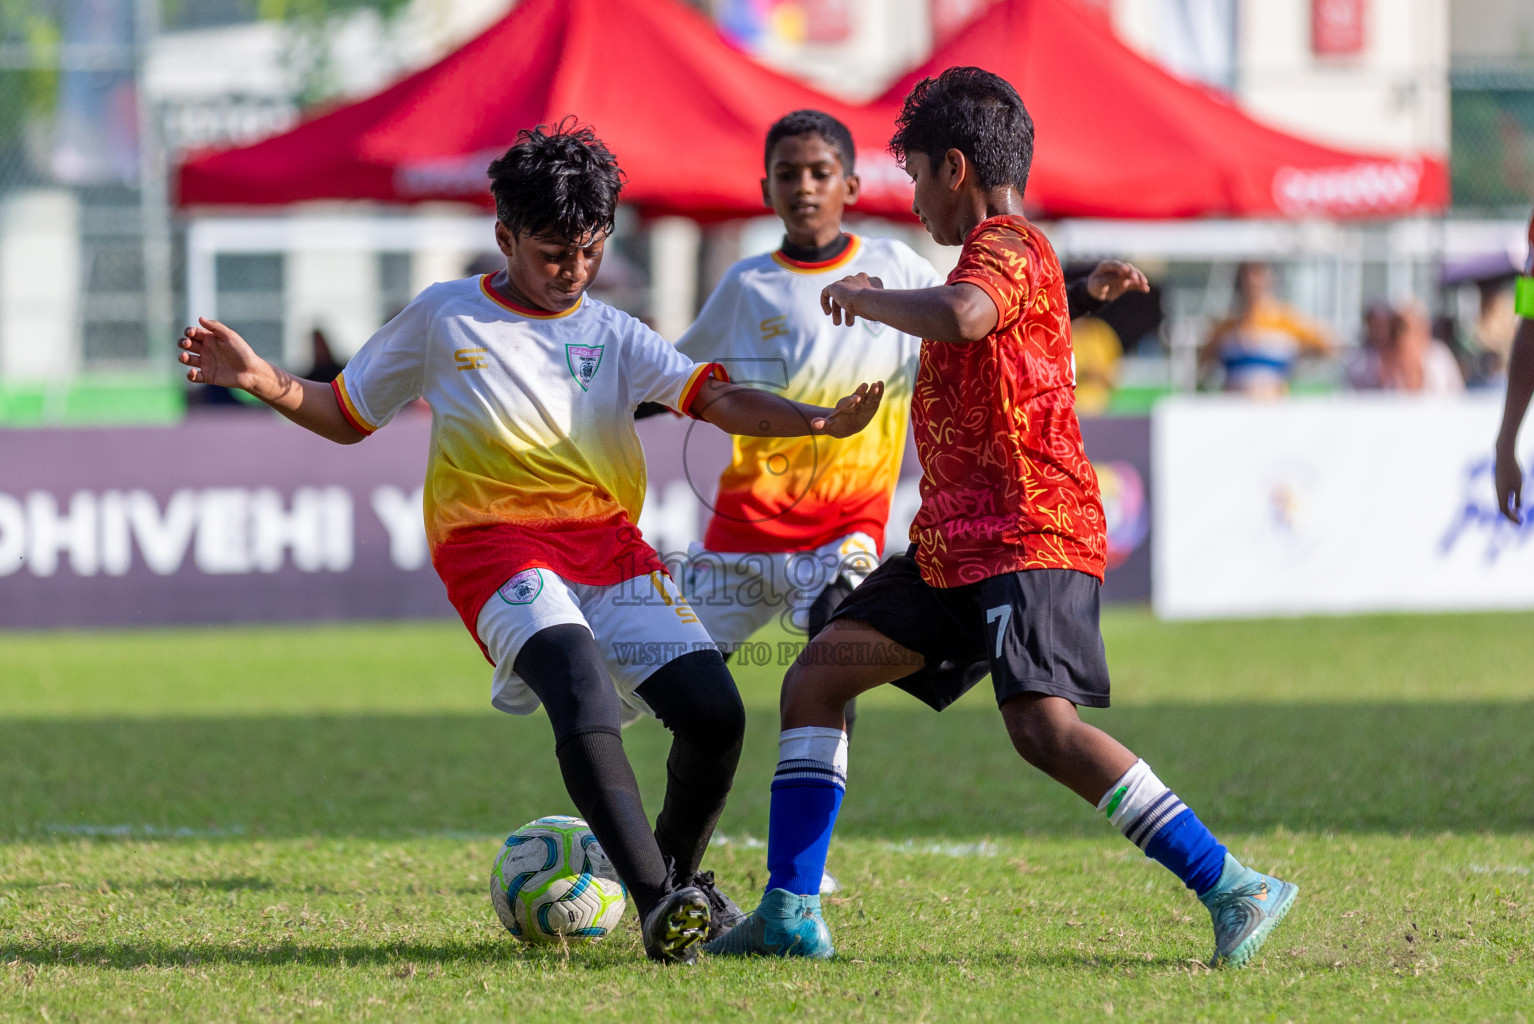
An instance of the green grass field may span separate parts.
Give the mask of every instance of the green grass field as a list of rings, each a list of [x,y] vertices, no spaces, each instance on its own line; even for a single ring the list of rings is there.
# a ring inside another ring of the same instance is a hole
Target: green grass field
[[[986,684],[939,717],[894,690],[866,699],[853,749],[848,797],[830,864],[847,886],[827,907],[840,955],[834,963],[706,961],[691,969],[661,968],[643,960],[632,909],[620,933],[598,946],[522,948],[498,925],[487,898],[488,871],[503,835],[531,817],[573,810],[560,785],[545,719],[511,719],[488,709],[488,668],[455,623],[0,636],[0,1020],[564,1020],[1049,1021],[1524,1020],[1534,1016],[1534,615],[1438,616],[1169,625],[1132,611],[1105,618],[1116,707],[1090,716],[1136,749],[1243,858],[1300,884],[1300,901],[1251,969],[1210,973],[1208,916],[1192,897],[1071,794],[1025,766],[1010,750]],[[709,864],[748,907],[761,884],[779,669],[737,672],[752,718],[738,783]],[[650,721],[624,735],[653,812],[658,805],[667,735]]]

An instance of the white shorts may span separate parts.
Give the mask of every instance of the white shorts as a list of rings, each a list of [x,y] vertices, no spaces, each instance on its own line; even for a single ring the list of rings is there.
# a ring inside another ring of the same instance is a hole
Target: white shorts
[[[802,635],[808,633],[810,609],[823,590],[841,575],[855,588],[880,562],[873,538],[859,531],[809,551],[781,553],[725,553],[708,551],[695,543],[689,550],[689,561],[682,576],[683,591],[707,630],[723,651],[731,651],[777,616],[788,631]]]
[[[539,631],[558,624],[586,625],[596,640],[620,698],[631,707],[653,716],[654,712],[634,691],[656,670],[676,658],[693,651],[717,649],[679,589],[668,576],[656,571],[615,585],[601,586],[569,582],[548,569],[526,569],[510,579],[485,604],[477,620],[478,633],[496,666],[492,683],[492,704],[498,709],[519,716],[533,713],[541,701],[512,668],[523,645]]]

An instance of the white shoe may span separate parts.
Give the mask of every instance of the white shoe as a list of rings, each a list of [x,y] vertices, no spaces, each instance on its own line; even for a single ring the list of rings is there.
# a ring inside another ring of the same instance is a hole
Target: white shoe
[[[828,870],[824,870],[821,881],[819,891],[820,894],[829,894],[838,891],[841,887],[837,879]]]

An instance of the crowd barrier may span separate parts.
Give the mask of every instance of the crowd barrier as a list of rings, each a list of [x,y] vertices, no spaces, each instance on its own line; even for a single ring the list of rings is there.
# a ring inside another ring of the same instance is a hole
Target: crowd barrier
[[[1159,616],[1178,619],[1390,611],[1436,611],[1534,607],[1534,548],[1527,544],[1534,524],[1515,525],[1497,513],[1493,487],[1493,449],[1502,396],[1489,393],[1441,400],[1371,395],[1300,398],[1270,404],[1212,397],[1172,398],[1156,406],[1153,422],[1154,475],[1153,604]]]
[[[0,432],[0,629],[433,617],[454,614],[430,565],[421,517],[421,486],[430,433],[430,416],[407,409],[382,431],[354,446],[336,446],[261,410],[204,411],[173,427],[54,429]],[[709,425],[662,415],[639,423],[649,463],[649,495],[639,528],[662,552],[683,552],[702,536],[717,476],[729,454],[729,440]],[[1105,599],[1141,601],[1150,599],[1150,441],[1148,419],[1087,420],[1083,430],[1104,487],[1110,531],[1110,562]],[[908,449],[892,514],[887,551],[903,549],[906,528],[916,509],[919,471]]]

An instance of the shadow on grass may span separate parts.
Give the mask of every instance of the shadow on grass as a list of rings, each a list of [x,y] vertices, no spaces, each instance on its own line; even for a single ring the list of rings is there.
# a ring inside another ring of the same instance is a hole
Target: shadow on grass
[[[70,840],[81,835],[156,840],[226,836],[247,842],[265,837],[501,834],[538,815],[572,810],[556,768],[547,721],[489,714],[191,719],[0,720],[0,838]],[[1534,702],[1173,706],[1133,706],[1089,715],[1138,752],[1208,821],[1222,832],[1271,830],[1415,832],[1526,832],[1534,821],[1528,801],[1508,797],[1534,790]],[[853,741],[849,790],[839,835],[898,840],[913,836],[1102,835],[1102,823],[1080,800],[1024,764],[1012,751],[993,706],[977,698],[937,715],[922,709],[867,709]],[[750,721],[746,751],[721,834],[766,836],[768,784],[776,757],[776,720],[758,713]],[[669,734],[649,721],[623,734],[651,811],[658,810]]]
[[[77,965],[129,970],[145,967],[173,968],[213,964],[248,966],[356,966],[440,964],[455,963],[470,965],[497,963],[524,956],[563,958],[558,949],[526,951],[509,942],[347,944],[343,945],[313,945],[282,943],[265,946],[246,946],[211,943],[104,943],[98,942],[0,943],[0,957],[40,966]]]
[[[228,877],[173,879],[136,879],[128,884],[117,884],[109,878],[103,880],[99,891],[111,892],[162,891],[206,891],[219,892],[272,891],[279,887],[272,881],[252,876],[234,876]],[[0,890],[50,890],[70,889],[98,891],[97,887],[65,883],[47,883],[31,881],[12,881],[0,884]]]
[[[245,967],[393,967],[400,977],[413,976],[424,965],[456,965],[470,967],[512,961],[555,964],[575,970],[596,971],[617,968],[631,975],[637,954],[624,951],[592,958],[585,949],[580,956],[569,956],[557,946],[527,947],[509,940],[488,942],[315,945],[283,943],[255,947],[214,943],[104,943],[100,942],[0,943],[0,962],[19,962],[39,966],[81,966],[125,970],[230,965]],[[1062,953],[1051,954],[1001,952],[957,957],[947,954],[914,952],[895,955],[865,955],[856,961],[873,968],[905,970],[915,967],[947,968],[956,964],[975,969],[1011,969],[1033,967],[1102,970],[1202,970],[1202,962],[1163,956],[1145,957],[1114,954]]]

